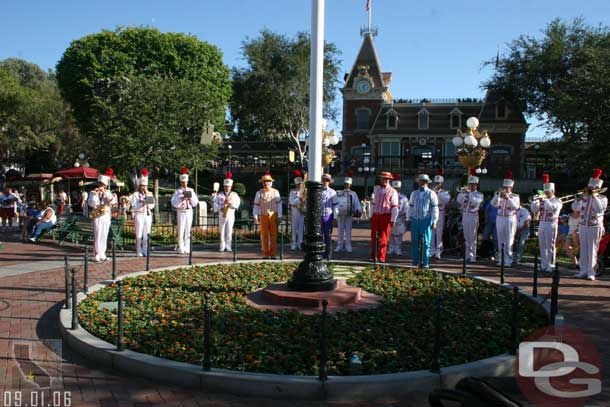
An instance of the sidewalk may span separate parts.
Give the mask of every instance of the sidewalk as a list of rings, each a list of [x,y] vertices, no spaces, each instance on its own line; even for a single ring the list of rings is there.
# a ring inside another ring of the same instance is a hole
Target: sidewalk
[[[0,349],[3,357],[0,363],[3,391],[10,392],[22,390],[24,395],[36,387],[21,373],[27,364],[23,357],[12,357],[25,345],[30,346],[39,365],[54,367],[60,372],[62,390],[70,391],[73,406],[289,406],[427,406],[427,395],[416,395],[408,400],[382,400],[374,402],[351,403],[295,402],[241,398],[228,395],[211,395],[157,383],[143,379],[125,376],[118,372],[100,369],[66,348],[52,352],[60,337],[57,327],[57,318],[64,295],[63,257],[68,256],[70,263],[81,267],[82,255],[81,248],[68,245],[63,247],[44,243],[35,246],[18,242],[16,236],[1,235],[5,245],[0,250]],[[569,323],[589,335],[597,347],[602,358],[603,393],[587,404],[591,406],[607,406],[610,398],[610,279],[605,277],[593,282],[569,278],[574,273],[562,269],[559,309]],[[337,259],[367,260],[369,256],[370,242],[367,231],[355,229],[354,255],[333,256]],[[506,281],[531,292],[531,268],[506,269]],[[122,253],[117,262],[117,275],[145,269],[145,259],[133,257],[131,253]],[[168,252],[156,252],[151,259],[151,268],[188,263],[188,257]],[[111,265],[109,261],[101,264],[89,263],[89,285],[111,277]],[[208,247],[207,251],[193,253],[193,264],[232,258],[232,253],[220,253]],[[468,266],[469,273],[499,280],[499,270],[489,262]],[[461,273],[461,259],[449,259],[434,263],[432,266]],[[254,245],[238,252],[238,259],[260,259],[260,254]],[[539,276],[539,295],[546,295],[550,287],[550,278]],[[522,401],[512,381],[504,382],[505,389]],[[285,251],[286,258],[300,258],[301,254]],[[403,257],[389,261],[409,264],[410,260]]]

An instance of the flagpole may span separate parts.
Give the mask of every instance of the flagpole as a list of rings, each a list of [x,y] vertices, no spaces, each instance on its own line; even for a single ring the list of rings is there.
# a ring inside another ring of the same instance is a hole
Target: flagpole
[[[368,16],[368,29],[369,33],[371,33],[372,27],[372,0],[369,0],[368,3],[368,10],[367,8]]]

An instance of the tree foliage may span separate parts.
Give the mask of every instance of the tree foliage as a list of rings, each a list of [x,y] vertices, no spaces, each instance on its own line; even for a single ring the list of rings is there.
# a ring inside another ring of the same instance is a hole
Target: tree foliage
[[[294,143],[303,160],[306,147],[299,142],[302,135],[307,133],[309,120],[310,39],[308,33],[298,33],[293,39],[264,29],[258,38],[244,40],[242,47],[242,54],[246,62],[246,68],[234,68],[232,73],[233,81],[233,95],[231,101],[231,113],[232,121],[237,131],[237,137],[243,140],[255,140],[288,139]],[[340,64],[338,57],[340,52],[333,43],[326,43],[324,55],[324,116],[328,119],[336,119],[337,109],[335,105]]]
[[[6,162],[18,160],[31,162],[27,167],[30,172],[40,170],[53,170],[69,161],[75,153],[72,149],[74,145],[73,141],[79,138],[71,113],[61,97],[53,72],[46,73],[37,65],[18,59],[7,59],[0,62],[0,159]]]
[[[218,48],[191,36],[178,33],[163,33],[153,28],[129,27],[89,35],[74,41],[64,53],[57,67],[58,82],[63,95],[73,108],[79,128],[91,138],[94,148],[92,152],[93,160],[98,166],[112,165],[118,172],[125,172],[143,165],[152,165],[174,171],[186,164],[202,166],[204,149],[199,145],[201,133],[208,122],[221,129],[224,125],[225,111],[231,91],[229,70],[222,61],[222,54]]]
[[[555,19],[546,28],[541,39],[524,35],[510,43],[508,54],[498,61],[495,76],[485,85],[495,90],[512,105],[544,121],[548,132],[560,132],[563,136],[560,148],[571,150],[569,165],[588,173],[591,166],[610,167],[610,151],[607,147],[608,137],[610,133],[610,42],[610,31],[605,27],[593,27],[586,25],[582,19],[577,19],[570,23]],[[582,166],[582,162],[587,162],[588,166]]]

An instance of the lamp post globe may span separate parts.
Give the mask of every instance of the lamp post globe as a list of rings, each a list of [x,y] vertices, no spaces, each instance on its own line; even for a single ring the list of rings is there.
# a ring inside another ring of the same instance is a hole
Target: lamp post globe
[[[473,129],[477,128],[479,125],[479,120],[475,117],[471,117],[467,120],[466,124],[468,128]]]

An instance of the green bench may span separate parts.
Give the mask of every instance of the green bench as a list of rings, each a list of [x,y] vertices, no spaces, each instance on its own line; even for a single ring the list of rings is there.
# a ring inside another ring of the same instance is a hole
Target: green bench
[[[91,220],[80,215],[71,215],[65,217],[60,224],[58,218],[58,225],[50,230],[51,237],[61,245],[66,241],[77,244],[93,244],[93,226]],[[117,248],[122,249],[124,245],[122,233],[123,225],[123,219],[112,219],[108,236],[109,242],[114,237]]]
[[[65,212],[57,217],[57,221],[53,227],[42,232],[40,238],[43,238],[46,233],[50,238],[50,239],[54,240],[60,245],[62,245],[66,237],[73,225],[78,219],[78,215],[70,213]]]

